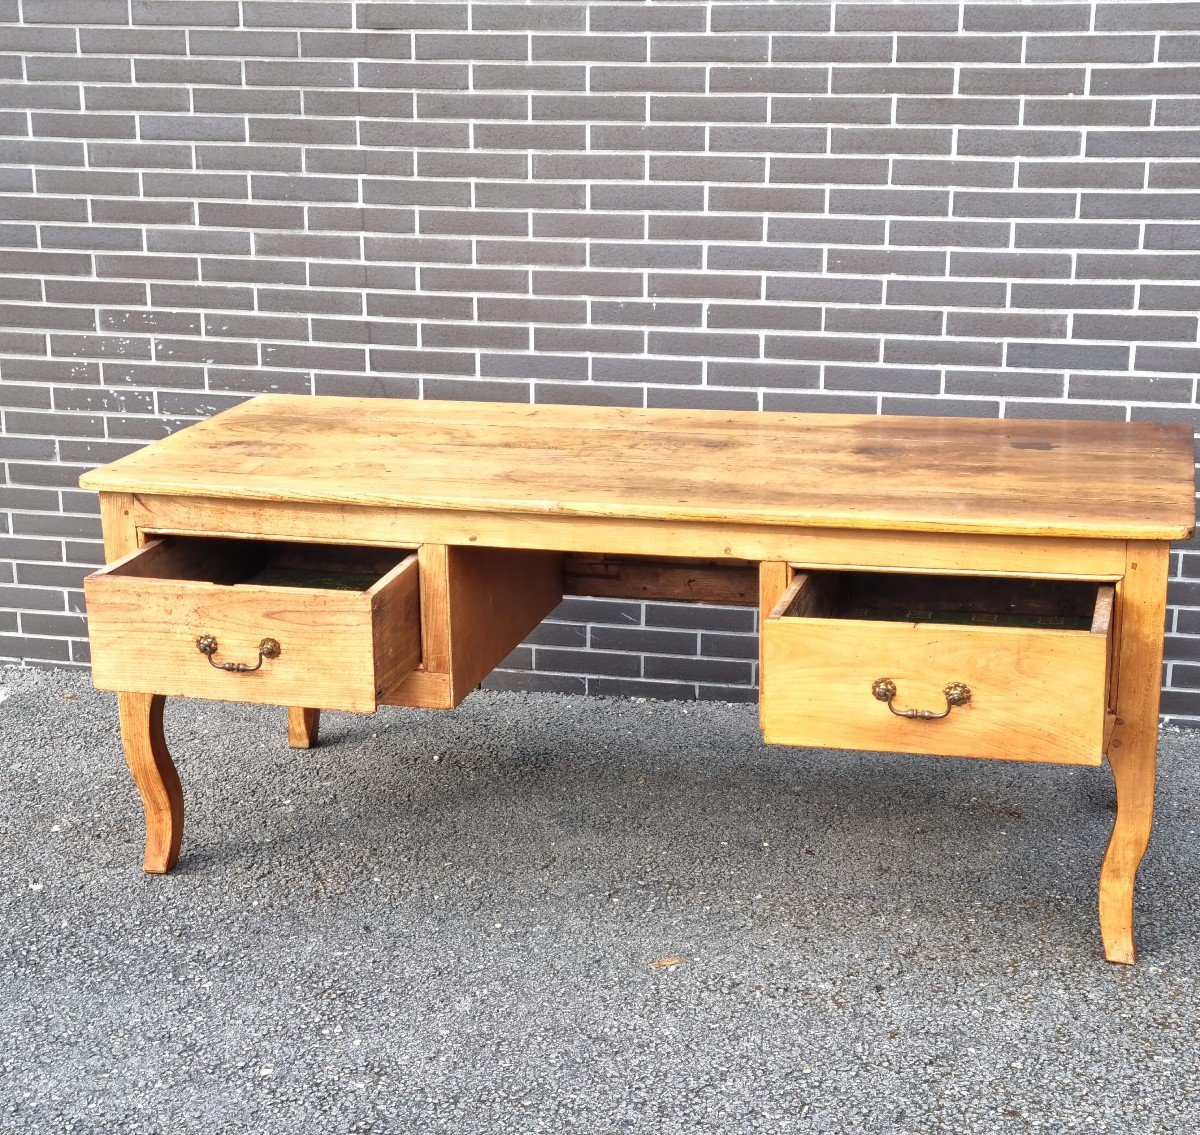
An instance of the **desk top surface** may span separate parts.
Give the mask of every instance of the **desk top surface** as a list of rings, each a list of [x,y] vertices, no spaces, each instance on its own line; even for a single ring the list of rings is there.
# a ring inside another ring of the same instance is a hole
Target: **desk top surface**
[[[1192,431],[1185,425],[629,409],[270,395],[256,398],[82,476],[81,486],[102,491],[282,502],[314,502],[567,516],[1026,535],[1172,539],[1190,534],[1195,515]]]

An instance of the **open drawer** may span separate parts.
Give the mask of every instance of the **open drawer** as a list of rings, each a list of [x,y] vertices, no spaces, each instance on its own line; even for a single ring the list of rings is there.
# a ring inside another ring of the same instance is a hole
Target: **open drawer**
[[[101,689],[370,712],[421,662],[421,627],[417,556],[404,550],[182,537],[157,540],[89,576],[85,582],[94,684]]]
[[[862,571],[815,571],[798,574],[762,622],[761,720],[765,738],[770,743],[1098,765],[1103,757],[1108,720],[1106,695],[1114,589],[1111,585],[1071,581],[896,574]]]

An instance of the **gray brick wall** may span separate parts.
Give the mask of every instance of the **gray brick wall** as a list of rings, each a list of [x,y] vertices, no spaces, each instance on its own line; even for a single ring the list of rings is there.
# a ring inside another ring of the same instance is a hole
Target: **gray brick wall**
[[[79,666],[87,661],[80,578],[101,556],[94,499],[73,487],[79,471],[261,391],[718,408],[1195,421],[1200,287],[1200,3],[571,2],[347,2],[343,0],[1,0],[0,415],[0,659]],[[573,599],[492,680],[511,687],[691,697],[753,697],[752,612]],[[1165,712],[1200,721],[1200,548],[1175,554]]]

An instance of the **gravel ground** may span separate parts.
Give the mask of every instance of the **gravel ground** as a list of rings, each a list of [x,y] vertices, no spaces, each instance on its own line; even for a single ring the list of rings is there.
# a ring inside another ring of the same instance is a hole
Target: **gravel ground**
[[[1102,962],[1095,917],[1095,880],[1114,805],[1108,771],[770,748],[760,744],[753,707],[477,693],[452,715],[387,709],[374,718],[326,714],[319,749],[288,751],[281,710],[196,702],[169,702],[166,723],[190,805],[182,862],[167,878],[141,875],[142,816],[120,755],[114,701],[74,672],[0,671],[0,1004],[0,1130],[6,1132],[303,1132],[604,1133],[911,1132],[1191,1132],[1200,1124],[1200,856],[1200,732],[1164,732],[1158,823],[1139,889],[1141,962],[1131,970]]]

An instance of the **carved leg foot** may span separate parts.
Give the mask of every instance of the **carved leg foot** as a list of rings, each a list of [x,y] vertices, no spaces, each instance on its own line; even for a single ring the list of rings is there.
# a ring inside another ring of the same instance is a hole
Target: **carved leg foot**
[[[291,748],[308,749],[316,745],[318,740],[320,711],[316,709],[288,707],[288,743]]]
[[[146,818],[146,841],[143,868],[148,873],[166,873],[177,863],[183,833],[184,805],[180,781],[165,742],[163,730],[163,712],[165,700],[164,696],[122,692],[118,695],[120,726],[127,764],[140,794]]]

